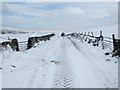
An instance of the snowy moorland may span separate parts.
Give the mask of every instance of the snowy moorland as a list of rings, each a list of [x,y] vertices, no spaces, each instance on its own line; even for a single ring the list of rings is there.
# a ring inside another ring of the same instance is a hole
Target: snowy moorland
[[[71,37],[61,37],[60,34],[62,33],[55,33],[56,35],[49,40],[47,41],[42,41],[34,45],[36,46],[28,50],[26,50],[26,43],[25,43],[19,47],[21,47],[20,51],[16,52],[17,51],[12,51],[10,47],[9,46],[7,50],[3,49],[3,52],[0,53],[1,57],[3,57],[0,66],[3,69],[0,69],[0,73],[2,73],[2,87],[5,88],[118,88],[118,58],[114,57],[110,55],[106,56],[105,53],[109,51],[111,51],[111,49],[102,49],[101,45],[100,47],[95,47],[90,44],[84,42],[80,42],[78,39]],[[39,33],[28,33],[24,34],[6,34],[2,35],[2,37],[1,42],[6,41],[9,35],[9,38],[17,38],[19,42],[23,41],[27,41],[29,37],[38,35],[39,36],[44,35],[43,33],[39,34]],[[107,37],[111,36],[113,33],[118,34],[117,31],[109,27],[110,28],[108,29],[106,28],[102,29],[105,36],[108,35]],[[93,30],[91,30],[97,34],[99,34],[99,30],[96,32]],[[107,35],[109,29],[111,30],[110,31]]]

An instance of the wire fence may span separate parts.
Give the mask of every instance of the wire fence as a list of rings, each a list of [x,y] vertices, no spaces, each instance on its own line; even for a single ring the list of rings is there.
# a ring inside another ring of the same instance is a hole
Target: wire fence
[[[92,44],[93,46],[97,46],[97,47],[101,45],[103,49],[108,48],[112,49],[112,53],[113,52],[120,56],[120,39],[116,39],[114,34],[113,33],[112,38],[108,37],[102,35],[102,31],[100,31],[100,35],[98,36],[96,36],[92,33],[94,32],[82,33],[84,32],[80,33],[81,32],[77,33],[71,33],[64,36],[70,36],[75,38],[81,41],[81,42],[85,42],[84,41],[88,43],[88,44]],[[55,35],[54,33],[51,34],[38,37],[29,37],[27,41],[20,41],[19,43],[17,39],[11,39],[8,37],[9,38],[0,37],[0,38],[5,39],[10,41],[8,42],[3,42],[2,45],[6,46],[8,44],[12,45],[10,46],[15,50],[16,48],[18,52],[19,50],[19,48],[23,48],[24,46],[28,49],[32,48],[35,44],[36,43],[40,42],[38,41],[42,41],[51,40],[49,39]],[[13,46],[16,45],[18,46]]]
[[[66,36],[70,36],[75,38],[81,41],[81,42],[85,42],[84,41],[89,43],[90,45],[90,43],[94,46],[100,46],[100,43],[103,49],[109,48],[113,50],[112,51],[114,54],[115,57],[116,55],[120,56],[120,39],[116,39],[114,34],[113,33],[112,38],[108,37],[102,35],[102,31],[100,31],[100,35],[98,36],[96,36],[92,33],[94,32],[90,32],[86,33],[87,32],[83,33],[84,32],[80,33],[81,32],[77,33],[71,33],[66,35]]]

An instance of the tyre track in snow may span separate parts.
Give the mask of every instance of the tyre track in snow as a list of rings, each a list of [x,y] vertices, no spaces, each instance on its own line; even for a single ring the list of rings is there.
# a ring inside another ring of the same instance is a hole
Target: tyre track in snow
[[[58,45],[60,45],[56,53],[56,50],[54,53],[56,58],[59,62],[60,63],[56,65],[56,69],[55,76],[53,83],[53,88],[71,88],[73,86],[72,83],[73,81],[72,76],[71,67],[68,60],[70,59],[66,56],[67,51],[66,50],[66,43],[64,37],[61,41],[60,39],[60,44]]]
[[[96,83],[96,78],[95,74],[90,67],[90,65],[86,62],[87,61],[82,59],[85,59],[86,59],[84,55],[80,54],[78,49],[80,48],[78,47],[77,46],[77,45],[67,38],[65,38],[60,41],[60,45],[58,50],[56,50],[54,55],[56,56],[56,59],[58,59],[60,63],[57,66],[56,64],[56,69],[55,78],[53,84],[53,88],[69,88],[74,87],[76,88],[81,87],[79,88],[86,87],[91,87],[91,82],[92,84],[92,86],[99,87],[97,86],[101,87],[99,83],[100,82]],[[90,82],[86,82],[86,80],[90,80],[89,79],[93,81]],[[74,57],[68,57],[72,54],[70,53],[74,54],[72,56]],[[91,75],[87,76],[85,75],[89,73],[89,74]],[[77,69],[76,67],[75,65],[77,65]],[[81,59],[81,57],[82,57],[84,58]],[[71,64],[73,63],[73,65]],[[71,51],[72,50],[74,51]],[[71,62],[72,60],[72,63]],[[75,64],[76,63],[78,64]],[[81,73],[78,73],[79,72]],[[81,75],[78,75],[79,74]],[[93,77],[93,80],[92,79]]]
[[[65,67],[65,69],[63,65],[61,68],[60,67],[58,71],[58,67],[55,75],[55,79],[53,83],[53,88],[71,88],[72,86],[72,76],[70,72],[67,70],[70,70]]]

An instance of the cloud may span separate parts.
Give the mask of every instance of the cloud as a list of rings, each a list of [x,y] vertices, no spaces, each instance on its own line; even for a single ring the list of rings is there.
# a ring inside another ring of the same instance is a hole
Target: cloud
[[[100,18],[109,17],[113,15],[117,15],[115,16],[119,15],[117,14],[118,10],[117,11],[118,7],[117,3],[103,3],[103,2],[99,4],[97,3],[96,5],[92,5],[87,9],[87,13],[86,13],[89,17]]]
[[[62,13],[73,14],[84,14],[86,12],[80,8],[76,7],[78,8],[74,7],[70,7],[68,8],[62,9]]]
[[[36,7],[34,2],[34,4],[28,3],[30,4],[26,4],[26,6],[24,5],[12,4],[4,3],[3,6],[3,15],[4,13],[7,14],[5,13],[9,14],[13,14],[11,13],[15,14],[13,13],[18,14],[27,15],[36,16],[49,15],[53,14],[54,15],[59,15],[63,14],[61,15],[66,14],[84,14],[84,10],[83,10],[79,7],[70,7],[59,9],[55,9],[47,10],[42,8],[46,6],[46,4],[42,3],[44,4],[40,4],[38,5],[37,3]],[[37,6],[37,10],[36,8]]]
[[[11,3],[3,3],[3,25],[6,25],[14,27],[23,28],[33,30],[33,29],[36,30],[65,30],[67,31],[83,29],[96,28],[94,27],[109,25],[116,24],[117,22],[117,3]]]
[[[96,9],[98,10],[92,11],[88,11],[86,14],[86,16],[93,18],[100,18],[109,17],[111,15],[110,12],[108,12],[104,10]]]

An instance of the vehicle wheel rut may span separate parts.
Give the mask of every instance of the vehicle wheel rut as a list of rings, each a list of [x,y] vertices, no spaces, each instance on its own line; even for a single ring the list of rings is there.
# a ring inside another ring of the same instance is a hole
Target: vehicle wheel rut
[[[60,47],[58,48],[60,48],[57,53],[59,54],[57,56],[56,54],[56,59],[59,60],[60,63],[56,65],[56,71],[54,77],[55,75],[53,82],[52,86],[53,84],[53,88],[69,88],[73,87],[72,83],[73,85],[72,73],[71,64],[69,62],[69,58],[67,56],[67,49],[65,48],[69,47],[66,45],[69,45],[65,42],[65,38],[63,38],[60,43]],[[59,57],[60,56],[62,57]]]
[[[53,83],[53,88],[71,88],[72,86],[72,76],[70,72],[68,71],[71,71],[66,68],[62,68],[58,70],[57,71],[55,75],[55,79]]]

